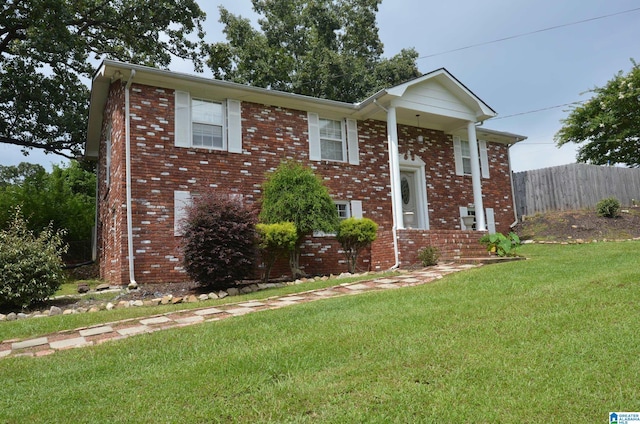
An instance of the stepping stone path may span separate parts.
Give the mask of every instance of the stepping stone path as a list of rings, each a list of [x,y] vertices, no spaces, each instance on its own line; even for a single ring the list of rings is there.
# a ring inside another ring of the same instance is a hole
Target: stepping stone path
[[[356,295],[367,291],[394,289],[425,284],[441,278],[445,275],[479,266],[478,264],[445,264],[422,270],[408,272],[400,275],[352,283],[346,283],[326,288],[288,295],[273,297],[258,301],[248,301],[205,308],[177,311],[154,316],[136,318],[71,330],[67,330],[40,337],[24,340],[19,339],[5,340],[0,343],[0,358],[12,356],[24,356],[37,357],[49,355],[61,350],[98,345],[102,343],[166,329],[175,328],[207,322],[212,322],[257,311],[275,309],[297,304],[349,295]]]

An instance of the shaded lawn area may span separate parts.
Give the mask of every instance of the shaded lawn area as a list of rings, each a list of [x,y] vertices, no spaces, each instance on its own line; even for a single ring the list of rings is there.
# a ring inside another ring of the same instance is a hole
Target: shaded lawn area
[[[0,422],[129,422],[133,423],[268,422],[442,422],[578,422],[605,422],[610,411],[636,411],[640,402],[640,293],[639,242],[582,245],[534,245],[521,249],[530,260],[487,266],[455,274],[428,285],[320,301],[221,321],[140,336],[100,346],[66,351],[42,358],[9,358],[0,360]]]

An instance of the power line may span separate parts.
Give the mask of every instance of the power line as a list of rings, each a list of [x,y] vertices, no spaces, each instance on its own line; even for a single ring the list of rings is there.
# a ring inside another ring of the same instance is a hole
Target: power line
[[[640,8],[636,8],[610,14],[595,17],[569,23],[557,25],[524,33],[518,34],[484,42],[474,44],[429,55],[421,56],[417,58],[419,60],[433,57],[464,50],[500,42],[523,37],[557,29],[589,22],[638,11],[640,11]]]
[[[558,108],[568,106],[584,103],[586,101],[574,101],[576,102],[567,103],[538,109],[522,112],[516,113],[508,115],[492,118],[492,121],[495,120],[503,119],[512,117],[525,115],[540,112]]]

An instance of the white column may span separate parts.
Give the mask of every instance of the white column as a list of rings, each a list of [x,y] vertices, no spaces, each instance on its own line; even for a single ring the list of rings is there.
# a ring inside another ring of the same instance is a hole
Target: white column
[[[474,204],[475,208],[476,226],[476,231],[486,231],[486,223],[482,197],[481,180],[481,174],[478,150],[478,146],[475,122],[468,122],[467,126],[470,155]]]
[[[398,136],[397,127],[396,108],[392,106],[387,109],[387,122],[389,157],[392,207],[395,227],[398,229],[404,229],[402,206],[399,161]]]

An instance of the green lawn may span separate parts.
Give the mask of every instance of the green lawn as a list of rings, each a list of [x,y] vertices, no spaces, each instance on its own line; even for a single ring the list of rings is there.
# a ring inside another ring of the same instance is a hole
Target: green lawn
[[[0,361],[0,423],[44,422],[183,423],[226,422],[426,422],[573,422],[588,423],[607,422],[609,411],[640,411],[640,270],[637,266],[640,242],[526,246],[520,251],[531,260],[488,266],[448,276],[430,285],[337,298],[136,337],[99,346],[60,352],[44,358],[7,358]]]

